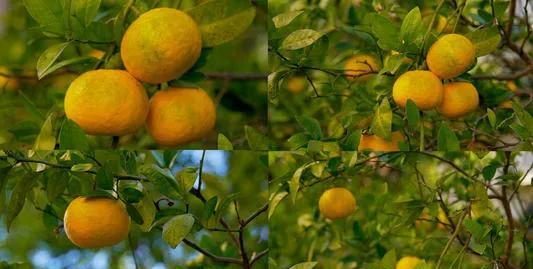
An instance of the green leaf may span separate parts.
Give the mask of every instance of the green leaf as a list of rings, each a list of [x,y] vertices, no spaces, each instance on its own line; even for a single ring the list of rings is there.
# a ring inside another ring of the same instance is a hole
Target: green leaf
[[[176,248],[181,242],[190,232],[193,226],[194,222],[194,217],[190,214],[179,215],[174,217],[165,223],[163,227],[162,238],[167,244],[173,248]]]
[[[476,57],[487,55],[491,53],[497,49],[501,41],[501,37],[497,26],[490,26],[492,27],[482,28],[465,34],[466,37],[471,40],[474,45],[476,49]]]
[[[276,28],[280,28],[285,26],[289,24],[296,18],[303,13],[305,12],[303,11],[290,11],[278,15],[273,18],[272,19]]]
[[[384,98],[376,111],[371,127],[374,133],[374,134],[387,140],[391,140],[392,124],[392,111],[388,99]]]
[[[84,172],[89,171],[93,168],[93,164],[91,163],[79,163],[81,164],[76,164],[72,166],[70,170],[73,172]]]
[[[310,135],[312,139],[316,140],[320,140],[322,137],[322,133],[320,124],[317,120],[312,117],[308,116],[298,116],[300,117],[296,117],[296,119],[300,126]]]
[[[381,259],[380,264],[382,269],[394,269],[396,264],[397,259],[395,249],[390,250],[392,251],[387,252],[383,258]]]
[[[278,92],[281,79],[291,72],[291,71],[287,69],[283,69],[269,74],[267,79],[268,87],[269,98],[274,100],[277,96],[277,92]]]
[[[135,188],[131,187],[126,187],[121,190],[121,195],[127,203],[137,203],[141,201],[144,195],[141,191]]]
[[[5,187],[9,178],[8,179],[8,175],[12,168],[11,166],[7,166],[5,167],[1,167],[0,170],[0,212],[1,214],[4,208],[5,200],[6,196],[6,192]]]
[[[420,114],[419,110],[414,102],[410,99],[408,99],[406,105],[406,111],[408,123],[409,128],[412,130],[416,130],[418,127],[418,123],[420,119]]]
[[[140,225],[143,225],[144,223],[142,216],[137,209],[137,208],[130,204],[127,204],[126,207],[128,214],[132,219],[134,222]]]
[[[287,50],[295,50],[303,48],[312,45],[316,41],[320,39],[324,34],[311,29],[300,29],[302,30],[297,30],[288,35],[283,41],[280,48]]]
[[[357,131],[353,132],[350,134],[343,140],[341,144],[343,152],[344,151],[357,151],[360,143],[361,131],[359,130],[355,130]]]
[[[82,129],[74,122],[69,119],[65,120],[61,129],[59,137],[60,149],[71,149],[86,150],[90,150],[89,144],[86,136]]]
[[[10,200],[8,204],[4,219],[7,231],[9,232],[11,225],[14,220],[18,215],[24,206],[25,200],[28,193],[33,187],[36,182],[37,176],[33,173],[29,173],[17,181],[13,189]]]
[[[247,125],[245,125],[245,134],[249,147],[253,150],[260,151],[264,151],[269,150],[270,141],[269,138],[252,127]]]
[[[268,213],[268,217],[270,220],[270,218],[273,214],[275,210],[279,204],[289,193],[284,191],[285,192],[279,192],[272,196],[269,202]]]
[[[493,110],[489,108],[487,108],[487,114],[489,122],[492,128],[494,128],[496,125],[496,116]]]
[[[291,197],[291,201],[294,203],[296,202],[297,194],[299,190],[300,186],[300,179],[302,174],[304,170],[311,166],[316,164],[320,162],[317,161],[315,162],[308,163],[298,168],[294,173],[289,183],[289,188]]]
[[[181,193],[183,197],[187,197],[189,192],[193,187],[198,177],[198,169],[195,167],[185,167],[176,175],[179,188]]]
[[[51,203],[55,201],[66,189],[69,183],[70,177],[65,171],[61,170],[51,170],[51,172],[46,174],[47,180],[46,190],[47,194],[48,201]]]
[[[73,0],[71,4],[71,11],[75,16],[80,23],[86,27],[90,24],[96,15],[100,6],[101,0]]]
[[[40,56],[37,62],[37,67],[36,65],[38,78],[41,79],[47,72],[52,66],[62,53],[71,43],[70,41],[63,43],[54,45],[45,50]]]
[[[141,201],[135,205],[135,206],[137,210],[141,216],[143,222],[140,228],[143,232],[149,232],[151,229],[152,223],[154,222],[156,214],[156,208],[154,203],[152,199],[148,193],[146,193],[143,197]]]
[[[307,133],[299,133],[292,136],[287,140],[287,144],[291,151],[292,150],[296,150],[306,146],[311,139],[312,139],[311,136]]]
[[[288,269],[311,269],[315,267],[318,263],[316,262],[303,262],[305,263],[300,263],[292,266]]]
[[[498,167],[496,165],[492,165],[492,164],[483,168],[482,171],[483,178],[487,181],[491,181],[494,176]]]
[[[221,133],[219,133],[218,136],[218,149],[221,150],[233,150],[233,146],[230,140],[225,136]]]
[[[460,151],[460,144],[454,132],[448,127],[446,123],[442,123],[438,132],[438,145],[437,147],[439,151]]]
[[[56,118],[56,114],[55,113],[51,113],[43,124],[41,128],[40,132],[35,141],[33,149],[36,150],[53,150],[55,149],[56,141],[56,137],[53,126],[53,122]]]
[[[206,221],[207,221],[214,215],[218,201],[218,196],[214,196],[207,200],[207,201],[204,206],[203,216],[203,220]]]
[[[399,41],[400,29],[388,19],[376,13],[369,13],[371,14],[364,19],[370,23],[373,35],[378,39],[378,46],[384,50],[399,50],[400,45],[401,43]]]
[[[256,13],[256,8],[247,1],[221,0],[210,0],[203,3],[187,11],[187,12],[195,21],[198,25],[201,33],[204,47],[212,47],[220,45],[236,38],[248,29],[255,17]]]
[[[63,19],[65,16],[62,5],[62,0],[23,0],[24,5],[29,13],[41,26],[43,31],[48,31],[52,32],[56,34],[62,34],[65,30]]]
[[[140,167],[140,173],[145,176],[151,181],[153,181],[154,185],[158,187],[160,192],[165,195],[172,199],[178,200],[182,200],[185,198],[180,194],[178,185],[172,174],[169,169],[163,169],[154,164],[149,165],[145,165]]]
[[[522,126],[525,127],[528,132],[530,136],[533,136],[533,118],[529,113],[529,112],[524,109],[519,103],[515,102],[513,102],[513,109],[515,112],[515,114]]]
[[[400,40],[404,46],[413,43],[417,44],[421,40],[423,32],[421,28],[422,24],[422,19],[420,11],[418,7],[414,7],[404,18],[400,30]]]
[[[112,190],[114,186],[114,178],[110,167],[110,163],[108,162],[107,162],[103,164],[103,165],[98,171],[95,176],[96,184],[99,188],[106,190]]]
[[[228,207],[233,201],[237,199],[238,195],[238,193],[233,193],[223,198],[218,205],[216,209],[215,217],[217,221],[221,218],[223,213],[225,212]]]
[[[68,65],[87,63],[95,62],[97,60],[95,58],[88,56],[83,56],[81,57],[77,57],[65,60],[62,61],[52,65],[39,76],[39,79],[41,79],[55,71]]]

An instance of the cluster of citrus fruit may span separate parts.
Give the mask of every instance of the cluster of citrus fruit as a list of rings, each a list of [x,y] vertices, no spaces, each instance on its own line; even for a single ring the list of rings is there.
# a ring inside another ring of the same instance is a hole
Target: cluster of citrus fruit
[[[446,34],[440,38],[430,47],[426,59],[428,70],[421,70],[407,71],[398,78],[393,85],[392,94],[395,104],[404,109],[409,99],[421,110],[427,110],[436,109],[444,118],[455,119],[463,117],[476,110],[479,104],[479,98],[478,93],[474,85],[468,82],[450,82],[443,84],[442,80],[448,80],[459,76],[471,67],[475,60],[476,50],[472,42],[463,35],[455,34]],[[363,81],[380,69],[380,65],[372,55],[356,55],[347,61],[345,65],[345,74],[349,79]],[[398,143],[405,140],[403,134],[397,131],[392,133],[391,140],[387,140],[375,135],[362,134],[359,150],[369,149],[376,151],[399,151]]]
[[[337,187],[326,190],[319,199],[319,210],[324,217],[330,220],[335,220],[347,218],[355,212],[356,208],[356,200],[352,193],[348,189]],[[423,260],[413,256],[406,256],[399,260],[396,265],[396,269],[414,269],[417,265],[423,261]],[[442,217],[440,211],[439,213],[439,221]]]
[[[197,88],[184,88],[172,87],[159,91],[149,100],[145,89],[141,83],[160,84],[180,77],[195,64],[201,54],[202,42],[201,34],[195,21],[188,15],[180,10],[168,8],[155,8],[141,15],[132,23],[126,31],[121,42],[120,52],[126,71],[105,69],[89,71],[81,75],[72,82],[67,91],[64,102],[66,116],[80,126],[87,134],[119,136],[135,133],[146,124],[148,131],[157,143],[164,146],[175,146],[189,143],[203,138],[215,127],[216,111],[213,101],[205,91]]]

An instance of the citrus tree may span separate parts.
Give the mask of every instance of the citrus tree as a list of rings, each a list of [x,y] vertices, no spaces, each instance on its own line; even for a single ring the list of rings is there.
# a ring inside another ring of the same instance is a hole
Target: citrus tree
[[[268,252],[268,227],[266,215],[268,193],[266,155],[252,152],[196,151],[88,151],[1,151],[0,156],[0,204],[2,225],[0,225],[2,261],[1,268],[154,268],[158,266],[165,268],[267,268],[265,256]]]
[[[533,204],[531,182],[533,166],[530,153],[491,152],[480,153],[406,152],[359,154],[354,152],[332,153],[277,152],[270,154],[270,198],[269,217],[271,250],[268,261],[272,268],[366,268],[386,269],[505,268],[510,269],[527,268],[531,265],[533,250],[531,225]]]
[[[266,131],[266,78],[267,58],[264,50],[266,3],[261,1],[131,0],[46,0],[10,1],[3,20],[3,30],[0,34],[2,49],[0,53],[0,113],[4,119],[0,125],[0,144],[5,148],[23,147],[41,150],[61,149],[182,147],[231,149],[236,148],[266,148],[260,139]]]
[[[269,113],[270,135],[279,149],[316,148],[339,148],[345,150],[461,150],[531,149],[532,125],[531,108],[531,75],[533,71],[531,60],[531,6],[529,1],[468,0],[408,1],[381,0],[377,1],[282,1],[270,0],[269,5],[269,57],[270,63],[269,92],[271,108]]]

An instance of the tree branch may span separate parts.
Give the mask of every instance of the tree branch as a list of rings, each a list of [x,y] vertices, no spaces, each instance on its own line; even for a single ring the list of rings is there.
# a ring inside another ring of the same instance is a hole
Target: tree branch
[[[228,263],[242,265],[242,261],[238,259],[234,258],[218,256],[211,253],[185,238],[183,241],[185,244],[201,253],[217,262],[226,263]]]

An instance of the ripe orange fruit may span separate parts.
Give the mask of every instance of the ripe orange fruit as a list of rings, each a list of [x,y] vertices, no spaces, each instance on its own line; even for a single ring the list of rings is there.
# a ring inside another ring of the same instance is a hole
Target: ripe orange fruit
[[[216,109],[214,103],[206,92],[200,89],[192,88],[170,88],[157,92],[151,99],[150,109],[147,121],[148,130],[151,135],[158,144],[166,146],[175,146],[189,143],[200,139],[204,137],[214,128],[216,120]]]
[[[72,243],[82,248],[97,248],[115,245],[126,238],[129,232],[130,220],[129,216],[124,205],[118,200],[105,197],[79,197],[70,202],[65,212],[64,219],[64,226],[67,236]]]
[[[394,131],[396,132],[392,132],[392,137],[390,142],[376,135],[369,135],[365,134],[361,136],[360,142],[358,148],[359,151],[367,150],[376,151],[386,152],[393,151],[399,151],[398,143],[406,140],[405,139],[402,133],[398,131]]]
[[[16,90],[19,86],[19,82],[16,78],[10,77],[12,74],[8,68],[0,66],[0,73],[7,75],[8,76],[0,75],[0,92],[4,90],[12,91]]]
[[[319,210],[325,217],[329,219],[334,220],[347,217],[352,214],[353,214],[356,208],[356,201],[354,197],[350,191],[345,188],[332,188],[325,191],[321,196],[319,200]]]
[[[442,115],[447,118],[453,119],[462,117],[476,110],[478,106],[479,102],[479,98],[478,93],[475,87],[471,83],[465,82],[452,82],[444,85],[444,94],[443,99],[441,103],[437,108],[438,112]]]
[[[73,81],[67,90],[64,102],[65,113],[67,117],[77,123],[87,134],[98,135],[107,135],[120,136],[133,133],[140,129],[144,124],[148,111],[149,104],[146,92],[142,85],[133,77],[128,72],[121,70],[95,70],[84,73]]]
[[[471,66],[475,59],[476,50],[474,45],[469,39],[462,35],[456,34],[446,34],[438,39],[429,49],[426,59],[429,70],[442,79],[448,79],[453,78],[463,73]]]
[[[121,44],[121,57],[126,68],[133,76],[142,81],[155,84],[166,82],[179,77],[192,67],[200,56],[202,45],[201,34],[195,21],[186,13],[176,9],[166,8],[155,8],[139,16],[128,28],[123,37]]]
[[[443,88],[441,80],[431,72],[420,70],[409,71],[401,75],[395,82],[393,86],[393,99],[398,106],[405,108],[408,99],[411,99],[420,110],[429,110],[435,107],[441,103],[443,94]]]
[[[369,79],[373,74],[366,74],[372,72],[378,72],[381,68],[381,66],[377,59],[374,56],[366,54],[362,54],[360,55],[355,55],[348,59],[345,63],[344,70],[345,76],[349,79],[359,81],[365,81]]]
[[[397,262],[396,267],[396,269],[414,269],[418,264],[422,262],[422,260],[417,257],[411,256],[407,256],[402,258]]]
[[[302,76],[296,76],[289,78],[287,82],[287,89],[291,92],[296,94],[301,92],[305,90],[307,88],[308,82],[306,78]]]

